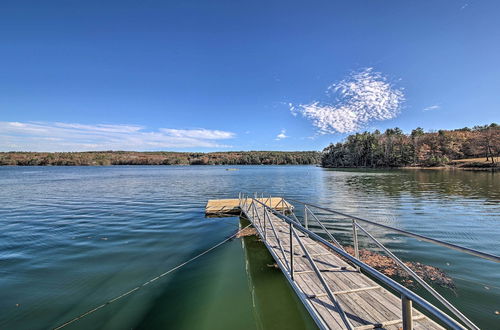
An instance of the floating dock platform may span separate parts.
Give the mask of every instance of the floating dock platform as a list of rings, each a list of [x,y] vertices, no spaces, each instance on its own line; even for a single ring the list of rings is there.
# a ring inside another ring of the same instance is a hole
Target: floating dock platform
[[[208,200],[207,204],[205,208],[205,212],[207,216],[216,215],[239,215],[241,212],[240,203],[240,199],[218,199],[216,200]],[[281,211],[288,209],[293,211],[293,206],[289,203],[285,201],[282,197],[271,197],[265,198],[255,198],[260,202],[276,210]]]

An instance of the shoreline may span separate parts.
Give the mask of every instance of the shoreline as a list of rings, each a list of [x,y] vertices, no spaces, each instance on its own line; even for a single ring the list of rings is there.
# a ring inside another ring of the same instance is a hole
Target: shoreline
[[[208,167],[212,166],[227,167],[228,170],[235,166],[307,166],[322,167],[318,164],[103,164],[105,165],[99,164],[73,165],[74,164],[58,165],[50,165],[52,164],[44,165],[1,165],[0,163],[0,168],[5,167],[119,167],[130,166],[134,167],[139,166],[159,166],[164,167],[179,166],[188,167],[193,166]]]
[[[500,170],[500,166],[488,167],[474,167],[460,166],[447,165],[443,166],[414,166],[392,167],[329,167],[319,166],[326,169],[354,169],[375,170],[454,170],[477,171],[488,171],[495,172]]]
[[[66,164],[56,165],[48,164],[26,165],[4,165],[0,164],[0,168],[5,167],[119,167],[130,166],[134,167],[139,166],[166,166],[164,167],[179,166],[187,167],[194,166],[201,166],[206,167],[217,166],[221,167],[242,166],[265,166],[263,167],[272,166],[310,166],[319,167],[325,169],[348,170],[353,170],[357,169],[362,170],[453,170],[476,171],[488,171],[495,172],[500,170],[500,164],[493,167],[473,167],[449,165],[433,166],[413,166],[391,167],[331,167],[323,166],[320,164],[149,164],[145,163],[143,164]]]

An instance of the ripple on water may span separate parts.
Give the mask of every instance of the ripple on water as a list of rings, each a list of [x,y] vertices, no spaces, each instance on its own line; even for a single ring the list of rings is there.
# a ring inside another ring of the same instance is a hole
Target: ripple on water
[[[238,167],[240,171],[225,171],[225,167],[212,166],[204,167],[126,167],[94,167],[0,168],[0,288],[2,295],[0,302],[0,328],[13,329],[48,328],[133,287],[188,259],[233,233],[239,226],[238,218],[208,219],[204,217],[204,205],[209,198],[234,198],[240,192],[264,192],[303,200],[382,223],[500,255],[498,240],[500,233],[500,200],[498,179],[486,173],[468,173],[456,171],[332,171],[310,166],[258,166]],[[152,313],[147,307],[159,306],[160,310],[177,310],[179,315],[189,315],[188,309],[171,296],[178,288],[188,296],[194,295],[198,301],[216,302],[221,310],[232,310],[239,305],[240,327],[255,328],[254,316],[249,295],[244,254],[240,244],[224,246],[228,254],[223,263],[195,262],[183,276],[172,275],[154,287],[109,310],[116,320],[124,320],[120,327],[132,327]],[[457,278],[458,291],[449,294],[450,298],[487,328],[495,322],[494,315],[487,309],[500,299],[499,291],[483,289],[500,281],[498,269],[489,262],[368,227],[385,244],[392,248],[404,259],[428,263],[441,268]],[[350,243],[351,224],[341,218],[317,212],[345,242]],[[105,325],[109,315],[104,312],[91,319],[91,323]],[[208,278],[229,266],[233,267],[229,276]],[[220,320],[211,320],[207,327],[216,327]],[[479,299],[483,308],[475,308]],[[164,312],[154,314],[159,320]],[[224,291],[224,287],[231,287],[231,292]]]

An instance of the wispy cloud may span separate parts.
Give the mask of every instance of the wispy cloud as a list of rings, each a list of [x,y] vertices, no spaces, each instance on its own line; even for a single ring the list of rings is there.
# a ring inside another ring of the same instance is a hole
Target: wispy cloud
[[[233,138],[235,134],[231,132],[217,130],[199,129],[188,129],[190,130],[182,129],[160,129],[160,131],[165,133],[170,136],[182,138],[191,138],[209,140],[226,139]]]
[[[344,79],[339,82],[332,85],[327,89],[327,95],[332,102],[326,102],[314,101],[310,103],[297,105],[290,104],[290,109],[293,115],[300,114],[311,121],[320,134],[326,134],[338,132],[343,133],[355,132],[363,127],[370,122],[376,120],[385,120],[393,118],[397,116],[403,103],[405,98],[402,88],[396,88],[379,72],[374,71],[373,68],[368,68],[354,72]]]
[[[130,133],[139,131],[144,128],[143,126],[129,125],[109,125],[103,124],[91,125],[87,125],[71,123],[65,123],[57,122],[52,125],[59,128],[76,129],[82,131],[99,132],[118,133]]]
[[[277,135],[275,140],[279,140],[277,141],[284,139],[289,137],[286,134],[286,130],[284,129],[282,129],[278,135]]]
[[[73,123],[64,123],[56,122],[52,123],[38,122],[0,122],[0,151],[79,151],[102,150],[154,150],[188,148],[225,148],[230,146],[222,144],[218,141],[234,138],[236,134],[227,131],[203,129],[180,129],[164,128],[157,130],[147,130],[144,126],[132,125],[106,125],[102,124],[88,125]]]
[[[423,109],[423,111],[427,111],[438,110],[442,107],[439,105],[431,105],[433,106],[429,106]]]

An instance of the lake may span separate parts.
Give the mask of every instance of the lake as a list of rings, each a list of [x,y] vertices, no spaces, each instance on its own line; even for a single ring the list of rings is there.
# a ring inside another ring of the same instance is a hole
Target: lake
[[[0,167],[0,329],[43,329],[52,328],[129,290],[170,269],[221,241],[235,232],[244,221],[237,217],[209,218],[204,217],[204,207],[208,199],[235,198],[239,192],[263,192],[309,202],[435,238],[498,255],[500,251],[500,173],[451,170],[332,170],[309,166],[238,166],[236,171],[226,171],[224,166],[117,166],[113,167]],[[254,237],[232,240],[210,253],[132,294],[70,325],[66,329],[315,329],[314,324],[279,270],[271,267],[273,261],[262,243]],[[444,248],[367,227],[378,238],[404,260],[421,262],[441,268],[455,281],[456,289],[438,288],[440,292],[482,328],[498,327],[500,319],[500,269],[498,264]],[[345,244],[349,244],[349,224],[321,215]],[[367,240],[361,239],[361,246],[371,247]]]

